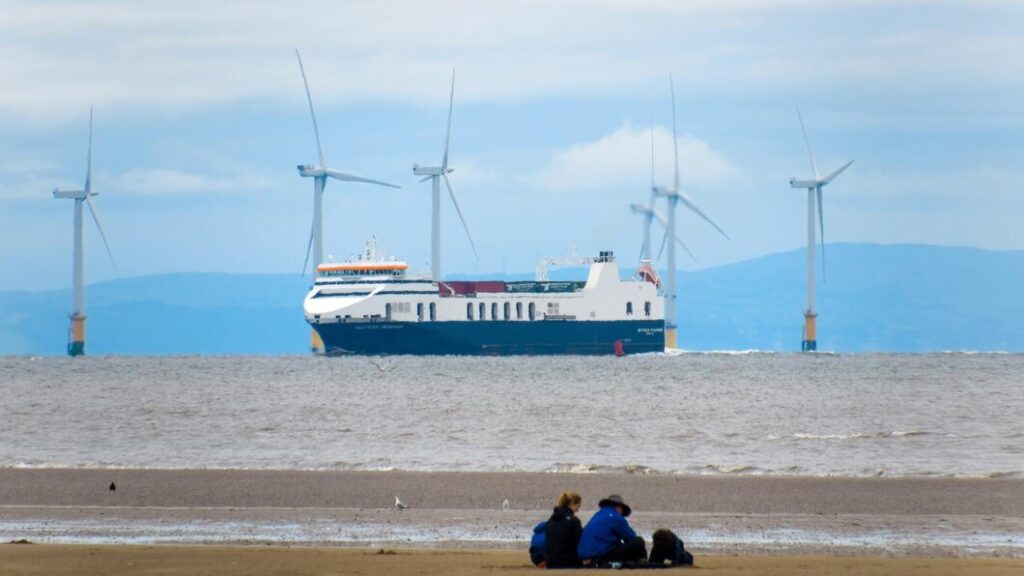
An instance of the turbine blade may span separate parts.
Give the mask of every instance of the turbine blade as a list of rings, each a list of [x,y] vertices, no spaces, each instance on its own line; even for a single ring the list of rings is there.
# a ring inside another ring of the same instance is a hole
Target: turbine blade
[[[656,261],[656,262],[660,262],[661,257],[665,248],[668,234],[666,229],[663,235],[663,238],[661,244]]]
[[[695,256],[685,244],[675,235],[675,240],[692,259],[696,262],[698,260]]]
[[[706,215],[683,193],[677,192],[677,195],[680,201],[717,230],[727,239],[731,241],[731,238],[714,222]]]
[[[665,231],[665,235],[662,243],[661,250],[664,250],[665,246],[665,242],[668,234],[668,224],[665,218],[656,212],[652,211],[652,215],[656,218]],[[676,234],[675,240],[690,256],[694,261],[698,261],[695,256],[686,245],[682,241]],[[658,258],[660,261],[661,254],[660,250]]]
[[[677,130],[676,123],[676,109],[674,93],[674,85],[671,72],[669,76],[670,82],[670,90],[672,101],[673,134],[673,141],[675,168],[674,177],[674,187],[677,192],[680,188],[679,163]]]
[[[812,168],[816,179],[820,179],[819,173],[816,164],[811,147],[799,109],[799,108],[796,109],[806,147],[808,152]]]
[[[311,115],[316,141],[320,166],[323,167],[325,165],[324,156],[321,145],[318,128],[307,80],[300,54],[298,49],[295,50],[303,80]]]
[[[461,211],[456,195],[448,177],[447,174],[442,174],[451,199],[471,245],[475,258],[479,261],[479,257],[476,249],[467,224]]]
[[[452,118],[454,93],[455,75],[455,69],[453,66],[450,97],[450,101],[446,133],[445,144],[442,163],[442,169],[447,169],[449,148],[450,134]]]
[[[332,169],[325,169],[324,172],[327,177],[333,178],[342,181],[356,182],[374,184],[394,188],[401,188],[400,186],[393,184],[360,176]]]
[[[651,160],[650,183],[650,187],[652,191],[652,196],[655,188],[655,149],[654,130],[654,126],[652,122],[650,134],[651,138]],[[653,207],[653,201],[652,204]]]
[[[421,183],[425,182],[430,179],[436,177],[432,175],[428,175],[419,180],[419,183]]]
[[[87,157],[87,172],[84,189],[87,196],[91,190],[91,161],[92,151],[93,129],[93,106],[90,104],[89,134],[89,139]]]
[[[838,169],[833,172],[827,176],[821,182],[822,185],[829,183],[847,168],[855,161],[851,160]]]
[[[310,233],[305,257],[302,271],[301,275],[304,276],[306,272],[309,261],[314,235],[314,227],[311,225]]]
[[[822,265],[822,278],[823,284],[826,280],[825,257],[825,244],[824,237],[822,191],[820,184],[816,189],[816,196],[820,228],[821,232]]]
[[[103,229],[101,225],[94,205],[88,193],[85,197],[86,202],[88,206],[93,219],[100,233],[102,239],[115,270],[117,269],[116,261],[114,259],[111,249],[107,240]]]

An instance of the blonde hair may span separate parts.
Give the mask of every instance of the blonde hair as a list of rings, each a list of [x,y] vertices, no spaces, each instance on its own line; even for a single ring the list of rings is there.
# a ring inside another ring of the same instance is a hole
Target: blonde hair
[[[567,508],[571,504],[580,504],[582,500],[581,496],[575,492],[563,492],[559,497],[557,502],[557,506],[561,508]]]

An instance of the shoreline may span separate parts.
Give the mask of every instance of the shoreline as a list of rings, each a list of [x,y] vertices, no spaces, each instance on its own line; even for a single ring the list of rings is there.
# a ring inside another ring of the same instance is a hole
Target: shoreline
[[[471,550],[488,549],[525,550],[532,526],[547,517],[552,502],[562,490],[576,490],[585,497],[581,518],[585,523],[599,499],[612,493],[621,493],[635,510],[630,523],[646,538],[657,527],[672,527],[697,554],[819,555],[864,557],[874,555],[926,558],[973,557],[1024,557],[1024,479],[646,476],[642,475],[496,472],[391,472],[93,469],[0,469],[0,542],[24,538],[49,545],[152,544],[224,545],[229,544],[351,548],[368,546]],[[393,509],[395,495],[411,508],[400,513]]]
[[[358,549],[276,547],[239,547],[12,545],[0,545],[0,567],[9,576],[64,575],[89,576],[149,573],[169,575],[216,574],[223,576],[297,576],[346,573],[370,575],[408,576],[427,573],[443,573],[458,576],[538,574],[538,570],[529,564],[525,551],[493,551]],[[709,570],[720,576],[745,575],[753,573],[769,576],[834,574],[860,576],[899,574],[911,576],[933,576],[1016,575],[1024,568],[1024,560],[996,558],[972,559],[934,559],[797,555],[782,557],[746,556],[698,556],[694,567],[673,569],[672,573]]]

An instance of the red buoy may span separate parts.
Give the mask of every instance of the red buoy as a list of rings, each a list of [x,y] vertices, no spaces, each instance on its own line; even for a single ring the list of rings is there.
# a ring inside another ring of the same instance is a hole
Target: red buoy
[[[624,355],[623,345],[621,340],[616,340],[614,344],[614,350],[616,357],[620,357]]]

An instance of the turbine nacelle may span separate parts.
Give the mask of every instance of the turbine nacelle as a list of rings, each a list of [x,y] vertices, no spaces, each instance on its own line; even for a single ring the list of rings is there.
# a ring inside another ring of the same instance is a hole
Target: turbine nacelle
[[[679,195],[675,189],[669,187],[663,186],[652,187],[655,196],[661,198],[666,198]]]
[[[297,168],[300,176],[305,177],[317,177],[326,175],[325,169],[319,166],[315,165],[303,164],[305,165],[298,165]]]
[[[809,188],[812,189],[817,188],[818,186],[823,184],[823,182],[818,180],[799,180],[795,178],[791,178],[789,182],[792,188],[801,189]]]
[[[417,164],[413,164],[413,171],[414,175],[431,177],[434,176],[442,176],[445,174],[454,172],[454,168],[448,168],[443,166],[439,167],[422,167]]]
[[[629,205],[631,210],[634,214],[642,214],[650,216],[654,214],[654,210],[650,206],[639,204],[634,203]]]
[[[53,198],[84,200],[88,197],[98,195],[98,193],[91,191],[87,192],[83,190],[66,191],[57,189],[53,189]]]

